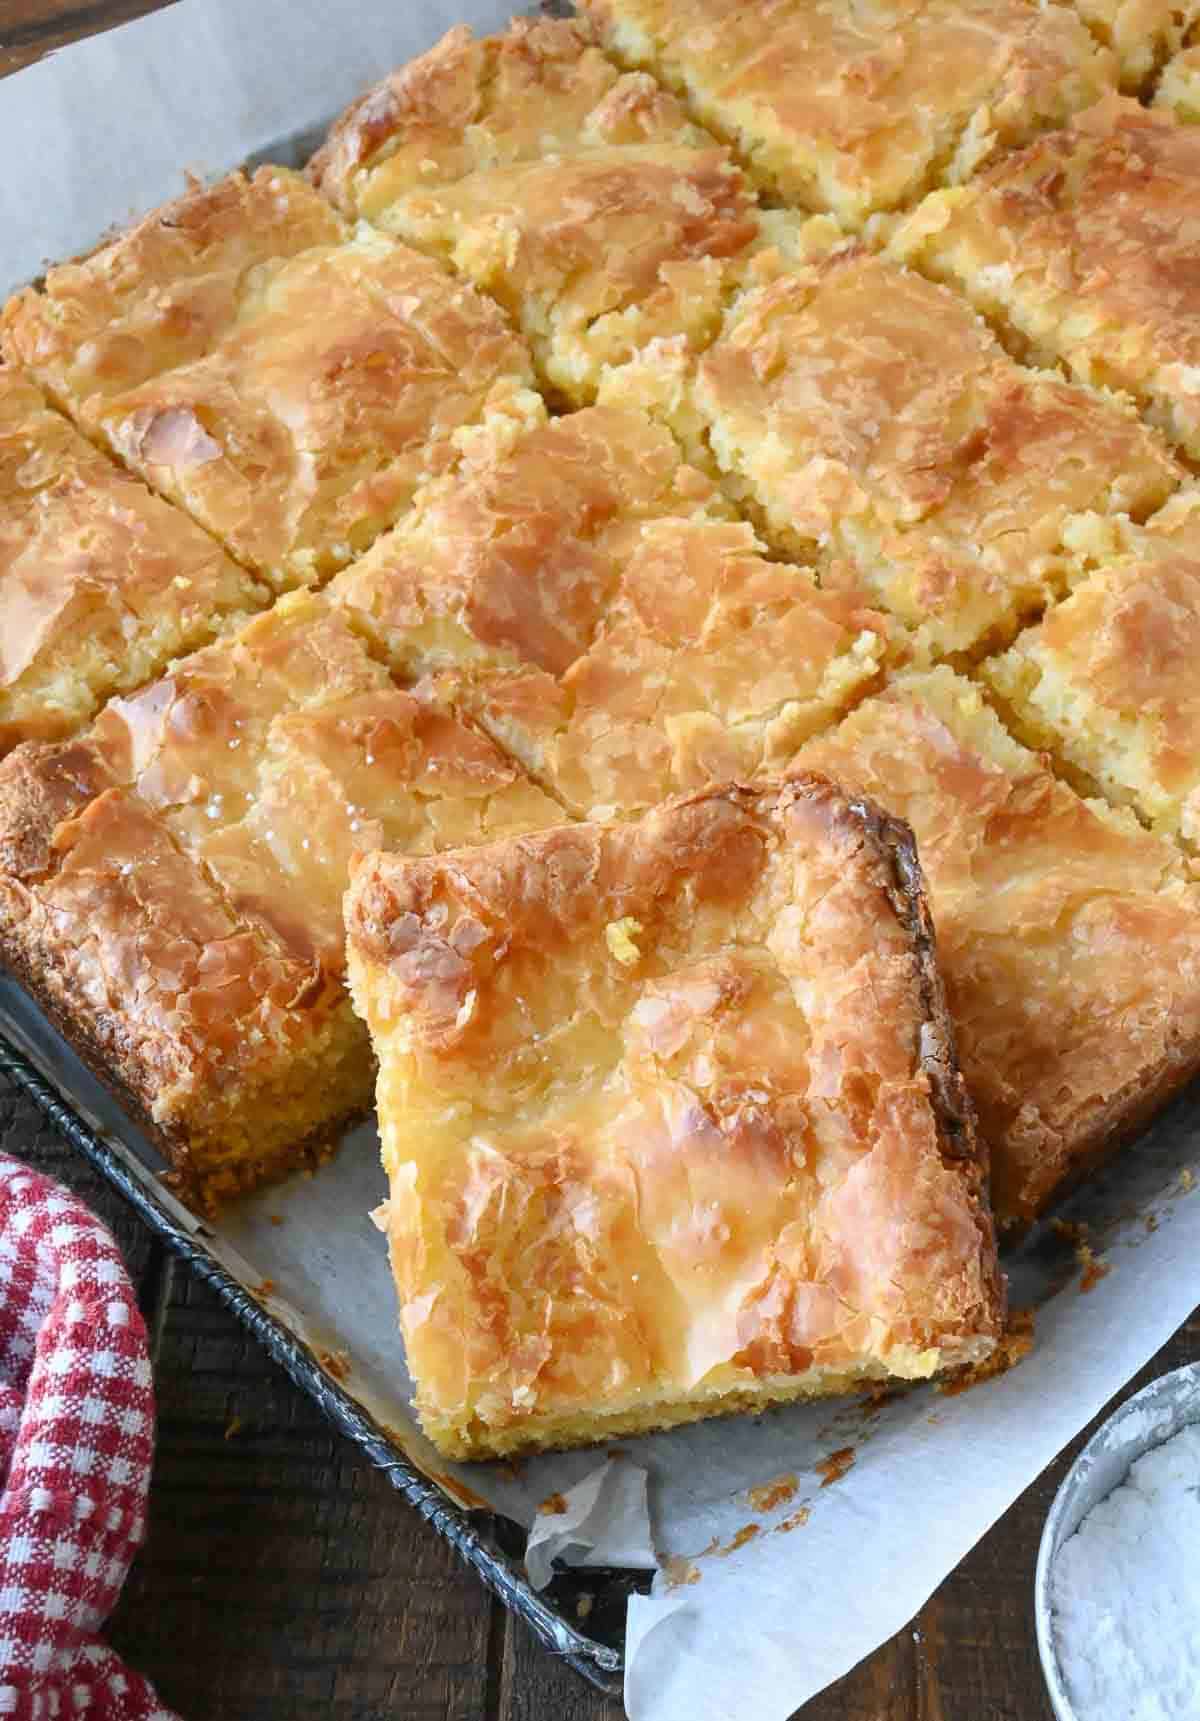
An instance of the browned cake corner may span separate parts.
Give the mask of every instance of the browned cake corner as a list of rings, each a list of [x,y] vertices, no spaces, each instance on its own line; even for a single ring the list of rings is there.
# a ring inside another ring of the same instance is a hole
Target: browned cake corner
[[[781,769],[804,739],[835,719],[875,686],[902,651],[901,630],[853,590],[820,591],[809,569],[770,559],[749,525],[732,520],[716,486],[683,461],[669,432],[636,410],[594,406],[558,419],[504,417],[472,438],[457,475],[426,490],[406,520],[335,580],[328,593],[404,674],[436,666],[462,672],[463,699],[480,724],[574,814],[597,817],[638,812],[677,791]]]
[[[318,582],[359,552],[404,510],[418,485],[453,462],[453,432],[480,416],[489,399],[532,380],[528,351],[496,308],[426,257],[377,233],[352,230],[304,179],[279,167],[189,191],[83,261],[50,269],[43,290],[28,289],[9,302],[0,321],[5,355],[25,366],[81,427],[219,538],[233,556],[281,589]]]
[[[786,218],[765,219],[724,147],[689,121],[676,98],[643,73],[622,73],[607,60],[579,21],[516,19],[506,33],[480,40],[459,28],[359,101],[338,121],[308,170],[316,183],[349,215],[362,217],[438,258],[500,303],[529,339],[545,381],[573,405],[592,400],[602,374],[659,337],[675,337],[701,348],[718,330],[724,302],[749,258]]]
[[[1200,455],[1200,132],[1164,108],[1150,110],[1114,95],[1001,163],[971,185],[933,194],[902,225],[892,241],[895,254],[959,288],[1037,363],[1062,364],[1075,378],[1129,394],[1194,459]]]
[[[477,1457],[591,1441],[891,1378],[919,1378],[991,1351],[1002,1325],[1002,1293],[971,1108],[954,1057],[915,852],[903,827],[819,777],[779,786],[723,787],[668,801],[636,822],[569,826],[426,860],[377,853],[358,861],[346,907],[351,988],[379,1054],[378,1110],[391,1197],[379,1216],[389,1238],[419,1416],[428,1435],[447,1455]]]
[[[492,745],[438,701],[399,687],[335,610],[309,594],[295,594],[233,635],[178,663],[168,677],[108,706],[84,737],[56,746],[23,745],[0,766],[0,950],[95,1068],[130,1099],[196,1196],[215,1200],[298,1163],[307,1143],[326,1143],[341,1123],[370,1106],[372,1067],[367,1038],[345,999],[341,899],[354,850],[396,843],[411,851],[475,842],[562,816]]]
[[[79,731],[111,693],[129,691],[161,671],[173,657],[202,644],[270,602],[269,590],[231,561],[207,534],[87,442],[43,397],[27,376],[8,365],[0,368],[0,753],[26,739],[56,739]]]
[[[1043,759],[1012,740],[973,684],[943,668],[902,678],[797,754],[797,769],[825,771],[883,802],[911,823],[919,846],[960,1055],[990,1151],[996,1217],[1005,1225],[1025,1224],[1127,1138],[1200,1067],[1200,891],[1175,846],[1143,829],[1130,813],[1081,797],[1050,773]]]
[[[607,383],[603,398],[610,405],[655,392],[654,367],[672,424],[688,424],[720,471],[726,488],[782,552],[817,562],[823,587],[862,589],[911,628],[916,649],[933,657],[977,653],[1012,636],[1021,620],[1067,589],[1078,568],[1063,534],[1066,520],[1084,508],[1145,514],[1164,502],[1184,476],[1180,467],[1127,403],[1015,363],[963,297],[858,247],[805,265],[777,264],[734,302],[719,339],[688,369],[665,347]]]
[[[875,212],[903,207],[934,185],[962,181],[989,159],[1089,105],[1117,82],[1116,58],[1067,7],[1010,0],[833,0],[762,0],[754,6],[735,0],[580,0],[620,62],[649,68],[684,96],[696,117],[732,144],[761,188],[791,204],[835,214],[848,229],[858,229]]]

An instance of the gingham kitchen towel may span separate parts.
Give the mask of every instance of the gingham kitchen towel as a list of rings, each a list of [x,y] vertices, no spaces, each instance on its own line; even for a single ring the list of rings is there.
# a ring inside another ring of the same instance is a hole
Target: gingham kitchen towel
[[[145,1329],[120,1255],[108,1231],[67,1191],[9,1156],[0,1155],[0,1592],[0,1717],[28,1721],[86,1716],[88,1721],[176,1721],[144,1679],[126,1668],[97,1636],[120,1590],[144,1531],[153,1446],[154,1409]]]

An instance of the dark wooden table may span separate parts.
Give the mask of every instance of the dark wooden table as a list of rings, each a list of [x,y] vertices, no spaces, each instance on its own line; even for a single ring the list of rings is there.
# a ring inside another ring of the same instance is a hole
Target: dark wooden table
[[[153,1336],[160,1425],[149,1538],[111,1625],[111,1641],[189,1721],[619,1721],[622,1711],[557,1663],[486,1592],[351,1445],[335,1433],[206,1290],[173,1262],[137,1218],[22,1097],[0,1085],[0,1149],[20,1155],[76,1189],[113,1227],[127,1256]],[[1043,1518],[1073,1447],[1013,1507],[903,1632],[803,1711],[804,1721],[1051,1721],[1037,1662],[1031,1607],[1033,1567]],[[13,71],[58,45],[151,11],[161,0],[0,0],[0,73]],[[1200,1354],[1200,1319],[1192,1318],[1130,1388]]]

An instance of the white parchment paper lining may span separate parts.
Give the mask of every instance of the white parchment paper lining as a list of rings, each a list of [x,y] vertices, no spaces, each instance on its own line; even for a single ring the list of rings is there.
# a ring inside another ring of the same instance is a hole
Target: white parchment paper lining
[[[1036,1350],[1017,1370],[955,1398],[920,1388],[882,1406],[819,1404],[622,1443],[647,1474],[656,1548],[666,1563],[651,1595],[630,1602],[625,1700],[633,1721],[779,1721],[905,1624],[987,1528],[1188,1315],[1200,1295],[1200,1199],[1190,1195],[1190,1169],[1200,1162],[1196,1099],[1187,1099],[1069,1211],[1090,1224],[1112,1270],[1085,1293],[1061,1239],[1035,1237],[1011,1266],[1015,1302],[1039,1304]],[[210,176],[252,158],[299,161],[326,121],[369,82],[463,20],[482,30],[502,26],[508,9],[492,0],[183,0],[165,11],[80,45],[0,83],[0,138],[8,168],[0,180],[0,284],[11,289],[181,189],[184,170]],[[592,1452],[533,1460],[515,1472],[441,1464],[414,1429],[384,1250],[366,1215],[384,1193],[372,1131],[359,1131],[318,1176],[265,1192],[219,1226],[211,1250],[251,1288],[268,1282],[271,1309],[318,1350],[326,1347],[338,1376],[424,1468],[528,1525],[548,1496],[570,1490],[597,1467]],[[828,1487],[819,1464],[849,1447],[854,1462]]]

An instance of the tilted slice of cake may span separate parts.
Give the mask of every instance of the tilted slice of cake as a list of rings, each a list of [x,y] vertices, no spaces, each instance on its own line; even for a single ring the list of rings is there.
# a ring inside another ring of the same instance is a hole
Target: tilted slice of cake
[[[622,364],[655,336],[679,336],[700,348],[717,332],[726,294],[748,256],[782,218],[765,219],[725,147],[690,122],[676,98],[643,73],[621,73],[605,58],[582,23],[558,19],[516,19],[505,34],[477,40],[460,28],[369,93],[339,120],[309,169],[314,181],[350,216],[362,217],[442,260],[502,305],[531,342],[545,381],[574,405],[591,400],[604,367]]]
[[[85,440],[43,397],[27,376],[11,367],[0,367],[0,753],[26,739],[54,739],[78,731],[111,693],[129,691],[163,670],[171,658],[208,641],[270,602],[270,590],[235,564],[202,529]]]
[[[973,684],[943,668],[900,679],[798,753],[796,768],[829,772],[910,822],[918,842],[962,1064],[991,1154],[993,1202],[1000,1224],[1025,1224],[1135,1131],[1200,1068],[1200,891],[1174,844],[1145,830],[1128,810],[1082,798],[1049,771],[1045,759],[1013,741]]]
[[[129,698],[113,700],[86,734],[69,743],[19,746],[0,766],[0,951],[102,1078],[117,1088],[182,1174],[188,1193],[211,1202],[295,1166],[370,1105],[373,1070],[367,1036],[345,997],[341,900],[353,851],[395,843],[410,852],[467,844],[558,820],[562,815],[486,739],[437,702],[396,683],[337,612],[313,594],[297,593]]]
[[[278,167],[189,191],[82,261],[50,269],[43,288],[15,295],[0,318],[5,355],[27,367],[63,411],[223,542],[230,554],[281,589],[317,582],[361,551],[403,512],[418,484],[451,464],[453,432],[479,417],[489,396],[533,380],[528,350],[495,307],[427,257],[370,230],[356,233],[305,180]]]
[[[893,1377],[912,1380],[989,1354],[1001,1326],[1002,1300],[971,1108],[956,1065],[915,851],[908,830],[817,777],[778,787],[723,787],[666,802],[635,823],[574,825],[424,860],[377,853],[358,862],[346,904],[351,995],[370,1026],[380,1063],[378,1107],[390,1196],[378,1219],[387,1231],[421,1425],[443,1453],[462,1458],[594,1441]]]

